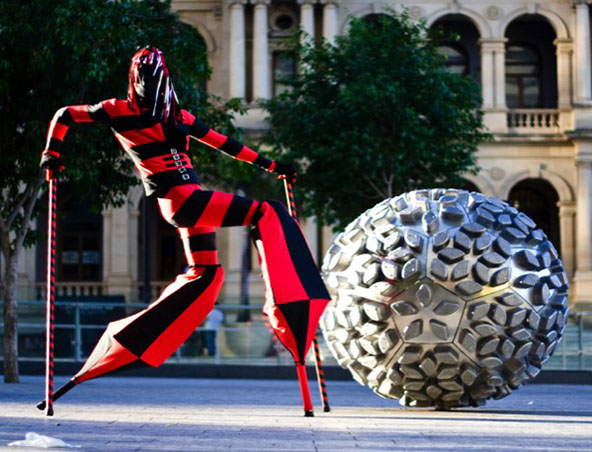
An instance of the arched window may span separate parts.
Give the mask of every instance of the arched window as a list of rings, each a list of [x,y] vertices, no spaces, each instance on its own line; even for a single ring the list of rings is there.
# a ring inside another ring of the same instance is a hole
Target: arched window
[[[535,49],[526,44],[509,44],[506,50],[506,100],[508,108],[541,108],[541,69],[540,58]]]
[[[462,48],[450,44],[438,46],[438,52],[446,57],[445,64],[448,71],[454,73],[463,75],[467,75],[469,72],[468,62],[468,58],[466,54]]]

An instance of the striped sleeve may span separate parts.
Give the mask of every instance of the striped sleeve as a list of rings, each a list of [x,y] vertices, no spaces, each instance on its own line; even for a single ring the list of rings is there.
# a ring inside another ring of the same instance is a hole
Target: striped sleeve
[[[64,140],[66,134],[72,123],[99,122],[106,123],[110,123],[110,116],[104,108],[104,104],[109,101],[105,101],[94,105],[85,105],[67,106],[59,109],[55,114],[48,128],[47,139],[45,150],[58,152]]]
[[[235,139],[221,134],[215,131],[196,118],[187,111],[183,110],[183,121],[190,126],[190,134],[199,141],[209,146],[219,150],[236,159],[245,162],[256,165],[269,172],[273,171],[275,167],[275,162],[261,155]]]

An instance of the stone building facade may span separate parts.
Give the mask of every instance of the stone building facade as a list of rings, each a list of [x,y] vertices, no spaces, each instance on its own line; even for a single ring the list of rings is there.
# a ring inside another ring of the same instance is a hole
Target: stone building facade
[[[592,290],[592,104],[590,13],[588,2],[577,0],[503,1],[491,2],[474,0],[387,2],[381,1],[330,0],[177,0],[172,4],[183,20],[196,27],[206,44],[213,73],[206,89],[225,97],[241,97],[252,109],[237,121],[250,132],[265,128],[263,112],[254,106],[253,99],[267,98],[282,89],[277,76],[295,69],[295,64],[277,53],[282,42],[297,25],[316,39],[324,38],[331,42],[346,29],[349,16],[362,17],[406,9],[411,19],[425,18],[429,26],[439,26],[460,36],[457,42],[442,45],[441,51],[447,54],[450,70],[471,75],[482,87],[484,121],[495,139],[479,148],[478,160],[481,170],[477,176],[467,175],[467,186],[509,201],[532,216],[545,230],[560,252],[572,283],[571,302],[588,301]],[[135,187],[123,207],[104,211],[102,215],[94,217],[72,201],[70,218],[64,213],[64,220],[74,233],[62,239],[61,291],[68,294],[83,293],[123,294],[128,300],[140,299],[143,278],[144,205],[141,187]],[[150,266],[155,292],[180,271],[182,252],[179,242],[169,229],[153,216],[148,237],[153,251]],[[241,258],[246,241],[246,232],[239,227],[219,232],[218,241],[227,275],[225,294],[227,300],[237,299],[240,289]],[[31,299],[40,295],[43,278],[42,249],[28,251],[20,263],[20,296]],[[320,258],[331,239],[331,233],[309,220],[304,225],[314,253]],[[262,289],[256,266],[256,256],[251,255],[255,270],[250,275],[252,294],[261,297]]]

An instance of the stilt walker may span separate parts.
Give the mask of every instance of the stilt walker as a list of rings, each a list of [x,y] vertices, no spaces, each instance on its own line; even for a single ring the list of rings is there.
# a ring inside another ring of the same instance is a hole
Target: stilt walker
[[[317,380],[319,387],[319,391],[324,412],[330,412],[330,409],[326,385],[319,346],[316,334],[313,340],[313,347],[315,359],[315,367],[317,376]],[[295,221],[297,221],[297,217],[292,185],[285,176],[279,176],[283,181],[289,213]],[[303,376],[306,376],[305,372]]]
[[[318,327],[318,322],[330,298],[299,226],[279,201],[257,201],[233,194],[202,189],[188,154],[190,136],[205,144],[234,158],[291,179],[296,176],[292,165],[270,160],[237,141],[216,132],[179,106],[168,69],[161,51],[153,47],[144,47],[133,56],[130,69],[127,100],[111,99],[92,105],[67,106],[57,111],[49,127],[47,144],[42,156],[42,167],[47,168],[59,161],[58,151],[71,124],[81,122],[100,122],[110,126],[122,148],[133,160],[142,180],[147,196],[156,196],[162,217],[178,229],[184,248],[189,270],[166,287],[158,299],[141,312],[109,324],[97,345],[80,371],[48,400],[56,400],[79,383],[105,374],[140,366],[157,367],[170,357],[204,319],[214,306],[224,278],[224,271],[218,262],[214,228],[232,226],[253,226],[252,236],[258,248],[266,287],[266,299],[264,311],[279,339],[294,356],[299,374],[304,373],[304,358]],[[305,399],[305,413],[313,414],[309,394]],[[42,409],[49,405],[44,401],[37,406]]]

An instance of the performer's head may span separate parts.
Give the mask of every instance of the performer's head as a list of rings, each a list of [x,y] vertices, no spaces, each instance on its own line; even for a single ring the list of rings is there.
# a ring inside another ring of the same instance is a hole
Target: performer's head
[[[132,58],[130,68],[129,76],[128,101],[131,107],[138,112],[148,112],[157,120],[166,121],[170,118],[175,119],[180,111],[171,78],[162,53],[158,48],[147,46],[138,51]]]

